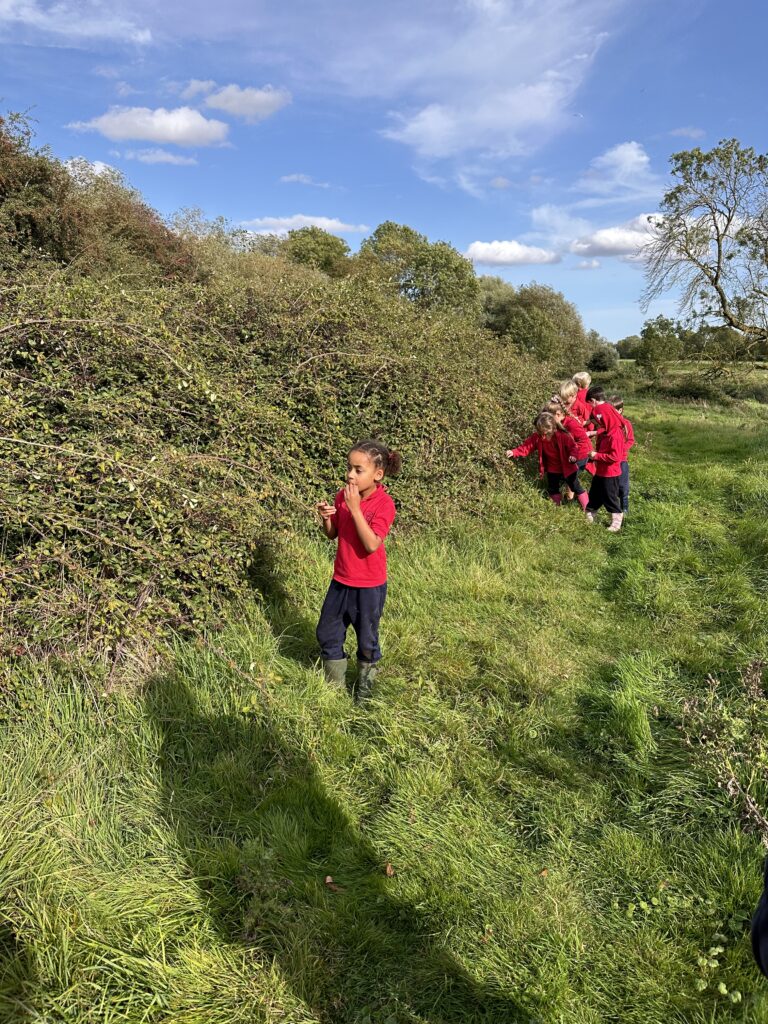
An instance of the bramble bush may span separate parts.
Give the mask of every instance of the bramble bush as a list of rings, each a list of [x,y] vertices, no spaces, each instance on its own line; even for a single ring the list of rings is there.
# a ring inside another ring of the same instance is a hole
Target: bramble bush
[[[2,653],[8,666],[26,654],[101,658],[106,666],[130,651],[151,648],[157,639],[211,622],[223,603],[246,595],[264,548],[289,532],[315,528],[313,504],[339,487],[347,447],[359,436],[378,434],[403,453],[405,472],[392,486],[404,526],[477,504],[481,489],[495,485],[510,436],[524,430],[550,379],[546,366],[515,354],[470,319],[421,309],[360,275],[340,279],[250,250],[218,229],[174,240],[174,261],[185,273],[170,274],[166,254],[151,277],[157,234],[126,233],[126,244],[85,250],[69,261],[7,235],[0,247],[0,392],[4,424],[0,435],[3,573],[0,582]],[[82,194],[81,222],[90,208]],[[15,201],[7,189],[0,203]]]

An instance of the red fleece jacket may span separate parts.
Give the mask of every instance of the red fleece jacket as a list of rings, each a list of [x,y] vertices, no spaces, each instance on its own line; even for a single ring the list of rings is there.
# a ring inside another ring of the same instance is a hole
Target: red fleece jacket
[[[512,454],[513,458],[525,457],[535,450],[538,451],[540,473],[541,477],[546,472],[560,473],[565,476],[571,475],[575,471],[575,467],[570,461],[571,456],[577,457],[577,447],[575,441],[567,431],[558,429],[551,439],[546,439],[537,432],[532,434],[513,450]]]

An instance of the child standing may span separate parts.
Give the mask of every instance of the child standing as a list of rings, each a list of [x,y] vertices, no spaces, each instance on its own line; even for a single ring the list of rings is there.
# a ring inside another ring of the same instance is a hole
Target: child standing
[[[548,496],[558,507],[562,500],[560,490],[563,481],[575,493],[582,507],[586,508],[587,496],[578,479],[578,471],[572,463],[576,461],[577,447],[572,437],[558,421],[556,414],[549,412],[541,412],[534,421],[535,431],[517,447],[506,452],[508,458],[518,458],[526,456],[534,451],[538,451],[540,472],[542,478],[546,473]],[[560,420],[564,414],[560,409]]]
[[[624,415],[624,403],[620,396],[614,395],[608,397],[608,401],[620,415],[625,434],[624,457],[621,463],[621,471],[619,489],[623,515],[627,514],[629,510],[630,479],[628,457],[629,450],[635,445],[635,439],[632,424]]]
[[[572,381],[577,387],[577,393],[573,411],[576,416],[580,417],[584,421],[589,418],[590,409],[587,400],[587,392],[591,384],[591,377],[588,372],[583,371],[573,375]]]
[[[609,532],[615,533],[621,529],[623,518],[622,508],[619,496],[619,481],[621,473],[621,463],[624,458],[624,449],[625,437],[620,415],[607,401],[603,389],[598,386],[592,386],[587,393],[587,402],[591,408],[593,421],[597,424],[598,430],[595,448],[590,457],[596,464],[595,476],[589,495],[587,510],[587,517],[590,522],[594,522],[594,515],[603,505],[611,515],[611,522],[608,528]]]
[[[379,624],[387,592],[387,566],[384,542],[397,513],[394,503],[382,484],[383,476],[399,473],[401,466],[401,457],[377,439],[366,439],[356,444],[347,455],[347,485],[337,493],[333,505],[323,501],[317,504],[325,536],[338,541],[332,580],[322,608],[316,632],[327,680],[339,688],[345,687],[347,660],[344,648],[347,629],[351,624],[357,636],[358,682],[355,697],[360,703],[370,696],[381,654],[379,643]]]

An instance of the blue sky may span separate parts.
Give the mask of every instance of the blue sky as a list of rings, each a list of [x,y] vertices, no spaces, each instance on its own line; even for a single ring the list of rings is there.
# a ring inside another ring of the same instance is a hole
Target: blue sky
[[[765,151],[765,97],[762,52],[768,18],[761,5],[736,1],[727,10],[712,0],[481,0],[325,0],[187,2],[0,0],[1,106],[33,113],[40,139],[64,159],[77,156],[117,167],[163,215],[188,206],[264,232],[315,223],[343,235],[354,249],[377,224],[389,218],[451,243],[474,259],[478,273],[498,274],[516,285],[535,280],[563,291],[579,308],[586,323],[613,341],[638,330],[645,318],[638,305],[644,279],[636,256],[647,222],[667,184],[668,155],[697,145],[708,149],[727,136]],[[649,311],[675,313],[673,295]]]

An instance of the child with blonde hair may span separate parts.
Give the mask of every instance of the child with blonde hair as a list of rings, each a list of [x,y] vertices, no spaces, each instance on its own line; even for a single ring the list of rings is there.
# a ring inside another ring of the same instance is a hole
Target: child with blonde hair
[[[586,398],[588,389],[590,388],[592,379],[589,373],[584,370],[573,375],[572,379],[578,388],[575,405],[575,414],[583,419],[584,423],[589,417],[591,411]]]
[[[577,419],[583,426],[589,419],[591,414],[591,410],[583,399],[579,397],[581,393],[578,385],[574,379],[562,382],[559,387],[558,395],[563,404],[566,413]]]

